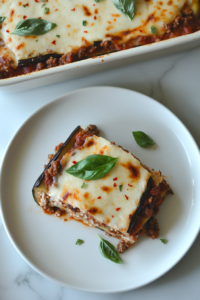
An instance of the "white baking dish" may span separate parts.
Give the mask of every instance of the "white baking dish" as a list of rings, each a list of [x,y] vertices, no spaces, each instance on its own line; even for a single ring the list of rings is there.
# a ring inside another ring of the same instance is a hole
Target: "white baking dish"
[[[0,87],[2,91],[13,92],[34,88],[80,77],[122,66],[134,63],[175,53],[181,51],[188,50],[197,46],[200,44],[200,31],[194,33],[159,42],[126,50],[115,52],[97,57],[91,58],[57,67],[39,71],[28,74],[6,79],[0,80]]]

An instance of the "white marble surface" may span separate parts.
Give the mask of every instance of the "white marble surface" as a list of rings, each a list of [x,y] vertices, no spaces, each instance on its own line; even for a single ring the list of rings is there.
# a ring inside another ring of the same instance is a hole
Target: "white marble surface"
[[[178,116],[181,120],[188,128],[194,137],[200,148],[200,47],[192,50],[171,56],[145,62],[106,72],[45,87],[18,93],[12,93],[12,87],[10,94],[4,94],[0,89],[0,160],[1,160],[6,147],[13,134],[29,115],[42,105],[55,97],[72,90],[90,86],[116,86],[131,89],[145,94],[162,103]],[[21,258],[12,245],[7,236],[0,218],[0,300],[61,300],[72,299],[93,300],[148,299],[152,300],[169,299],[196,300],[200,299],[200,235],[184,258],[169,272],[156,281],[146,286],[136,290],[119,294],[94,294],[84,293],[68,289],[46,279],[37,273]]]

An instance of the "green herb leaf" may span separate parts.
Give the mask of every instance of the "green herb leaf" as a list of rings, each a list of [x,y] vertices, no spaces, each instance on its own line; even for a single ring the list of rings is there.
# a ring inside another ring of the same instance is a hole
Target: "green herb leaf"
[[[136,142],[139,146],[144,147],[148,147],[154,145],[155,143],[148,135],[141,131],[134,131],[136,132],[132,132]]]
[[[41,7],[43,7],[47,4],[45,2],[44,5],[43,3]]]
[[[108,259],[114,262],[119,264],[123,264],[123,262],[119,256],[117,252],[115,247],[109,242],[108,241],[103,239],[98,235],[101,241],[100,240],[99,248],[100,252],[102,255],[103,256]]]
[[[35,41],[38,42],[38,39]]]
[[[134,18],[135,12],[135,0],[112,0],[116,8],[120,10],[122,12],[131,20]]]
[[[56,35],[56,37],[60,38],[60,35]]]
[[[49,12],[49,8],[45,7],[44,10],[44,14],[47,14]]]
[[[76,239],[78,240],[76,241],[75,245],[80,245],[84,243],[84,241],[80,239]]]
[[[109,156],[96,154],[95,155],[91,155],[80,161],[75,164],[65,171],[68,173],[74,176],[82,179],[91,180],[96,180],[101,178],[105,176],[115,165],[118,158],[114,158]]]
[[[157,30],[155,26],[153,24],[151,27],[151,32],[152,34],[156,34],[157,32]]]
[[[3,21],[7,18],[5,17],[0,17],[0,24],[4,22]]]
[[[82,23],[83,26],[86,26],[87,25],[87,21],[85,20],[83,20]]]
[[[160,241],[164,244],[168,243],[167,242],[167,240],[165,239],[160,239]]]
[[[123,185],[119,185],[119,190],[122,191]]]
[[[101,2],[103,0],[95,0],[95,2]]]
[[[83,183],[81,187],[82,188],[86,188],[88,185],[89,184]]]
[[[13,32],[11,33],[13,34],[21,36],[29,36],[42,35],[50,31],[56,27],[57,25],[57,24],[49,22],[43,19],[33,18],[32,19],[28,19],[20,21],[16,26]]]

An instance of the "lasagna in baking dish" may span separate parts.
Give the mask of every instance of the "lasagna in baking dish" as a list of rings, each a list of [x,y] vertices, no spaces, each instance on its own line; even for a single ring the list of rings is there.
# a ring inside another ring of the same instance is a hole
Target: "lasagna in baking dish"
[[[0,0],[0,79],[7,78],[57,66],[108,53],[127,49],[164,40],[186,34],[194,32],[200,29],[199,12],[199,0],[168,0],[164,1],[150,0],[70,0],[66,1],[62,0]]]
[[[135,242],[138,236],[144,233],[153,239],[159,236],[159,228],[155,215],[159,212],[159,207],[168,193],[172,193],[171,189],[160,172],[156,172],[144,165],[139,160],[126,150],[112,142],[98,136],[99,132],[95,125],[90,125],[84,130],[78,126],[65,143],[56,147],[56,154],[50,156],[50,161],[36,182],[33,188],[33,195],[36,202],[42,207],[45,212],[50,214],[54,213],[58,216],[65,214],[72,218],[90,226],[98,228],[102,230],[108,235],[118,238],[120,241],[117,247],[118,252],[122,252]]]

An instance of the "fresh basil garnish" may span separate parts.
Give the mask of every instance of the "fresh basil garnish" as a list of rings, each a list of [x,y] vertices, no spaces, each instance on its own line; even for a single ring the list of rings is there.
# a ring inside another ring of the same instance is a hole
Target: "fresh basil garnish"
[[[80,245],[84,243],[84,241],[80,239],[76,239],[78,240],[76,241],[75,245]]]
[[[132,132],[136,142],[139,146],[144,147],[148,147],[154,145],[155,143],[148,135],[141,131],[134,131],[136,132]]]
[[[135,0],[112,0],[116,8],[120,10],[122,12],[131,20],[134,18],[135,12]]]
[[[103,155],[95,154],[93,155],[87,156],[86,158],[78,162],[66,170],[66,172],[76,177],[87,180],[96,180],[101,178],[105,176],[114,166],[115,165],[118,158],[114,158],[109,156]]]
[[[7,18],[5,17],[0,17],[0,24],[4,22],[3,21]]]
[[[82,188],[86,188],[88,185],[89,184],[83,183],[81,187]]]
[[[115,247],[109,242],[108,241],[103,239],[98,235],[100,239],[99,249],[101,254],[106,258],[114,262],[119,264],[123,264],[123,262],[119,256],[117,252]]]
[[[153,24],[151,27],[151,32],[152,34],[156,34],[157,32],[157,30],[155,26]]]
[[[165,239],[160,239],[160,241],[164,244],[168,243],[167,242],[167,240]]]
[[[119,185],[119,190],[122,191],[123,185]]]
[[[49,12],[49,8],[45,7],[44,10],[44,14],[50,13]]]
[[[42,35],[50,31],[56,27],[57,25],[57,24],[49,22],[43,19],[33,18],[32,19],[28,19],[20,21],[16,26],[13,32],[11,33],[13,34],[21,36],[35,36]]]

